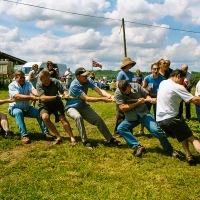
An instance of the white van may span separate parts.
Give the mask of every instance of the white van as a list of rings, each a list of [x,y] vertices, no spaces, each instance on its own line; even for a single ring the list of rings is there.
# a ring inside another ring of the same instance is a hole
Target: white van
[[[45,62],[29,62],[25,63],[22,67],[21,65],[21,69],[25,74],[26,80],[28,79],[28,75],[30,71],[32,66],[35,64],[39,65],[38,66],[39,71],[40,71],[45,68],[47,68],[47,63]],[[59,77],[61,80],[61,78],[64,74],[67,69],[67,65],[65,64],[57,63],[53,63],[53,68],[57,71],[58,69],[59,73]]]

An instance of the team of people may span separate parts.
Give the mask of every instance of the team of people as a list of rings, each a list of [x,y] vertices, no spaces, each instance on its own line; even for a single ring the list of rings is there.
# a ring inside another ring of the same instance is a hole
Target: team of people
[[[117,88],[113,96],[96,85],[93,79],[88,77],[89,73],[83,68],[76,69],[75,74],[75,79],[71,81],[71,70],[67,70],[66,76],[68,80],[66,89],[57,78],[57,73],[53,68],[53,62],[47,61],[47,69],[44,69],[37,75],[37,66],[34,65],[29,75],[29,81],[25,81],[25,74],[21,71],[15,72],[15,80],[9,86],[10,99],[6,100],[1,100],[0,104],[9,103],[9,114],[15,118],[18,127],[21,134],[21,141],[25,144],[30,143],[29,135],[24,121],[24,117],[36,118],[45,139],[54,140],[53,145],[62,143],[62,136],[60,135],[50,117],[53,113],[55,117],[55,122],[61,122],[65,131],[69,134],[72,145],[77,145],[71,127],[65,115],[73,119],[80,135],[83,145],[91,150],[93,147],[87,135],[84,124],[84,120],[97,127],[100,132],[108,142],[110,144],[120,146],[122,143],[115,138],[119,136],[123,137],[129,146],[134,149],[134,155],[139,157],[143,155],[146,151],[145,147],[135,138],[132,132],[135,127],[141,124],[141,131],[144,135],[144,127],[154,136],[158,139],[166,154],[173,157],[179,157],[180,155],[173,148],[166,136],[175,138],[182,143],[188,163],[191,165],[196,162],[189,149],[189,142],[193,145],[196,151],[200,154],[200,142],[192,133],[190,129],[180,113],[180,102],[195,103],[197,113],[200,113],[200,89],[199,82],[194,96],[190,93],[191,85],[183,86],[187,79],[187,70],[181,69],[172,70],[170,67],[170,61],[162,59],[151,65],[151,70],[152,74],[144,78],[140,75],[140,71],[137,72],[137,81],[130,70],[137,63],[126,56],[122,61],[121,70],[117,76]],[[104,121],[90,106],[87,102],[96,102],[98,101],[109,102],[116,101],[116,119],[114,135],[112,135]],[[19,139],[9,128],[7,117],[4,113],[0,113],[1,126],[6,138]],[[87,95],[89,87],[102,97],[91,97]],[[39,101],[39,110],[30,104]],[[154,117],[149,113],[152,105],[154,109]],[[64,106],[62,99],[70,96]]]

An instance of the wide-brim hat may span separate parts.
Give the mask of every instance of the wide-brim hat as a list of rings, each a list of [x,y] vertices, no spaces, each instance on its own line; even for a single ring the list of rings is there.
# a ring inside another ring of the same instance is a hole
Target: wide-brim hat
[[[132,67],[136,65],[136,62],[132,60],[128,57],[124,57],[122,61],[122,66],[121,64],[120,69],[124,68],[126,66],[131,64],[132,66]]]

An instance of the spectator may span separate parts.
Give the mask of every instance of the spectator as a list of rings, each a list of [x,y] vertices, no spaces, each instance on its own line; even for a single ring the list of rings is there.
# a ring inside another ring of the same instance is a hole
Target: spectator
[[[51,61],[47,61],[47,69],[49,70],[50,76],[51,78],[55,78],[58,79],[58,75],[57,71],[53,68],[53,62]]]
[[[93,71],[91,72],[89,77],[94,81],[95,81],[95,73]]]
[[[115,91],[117,86],[116,85],[116,80],[114,79],[112,79],[112,81],[110,85],[110,87],[111,91]]]
[[[166,65],[166,69],[168,76],[167,78],[169,78],[171,73],[172,73],[173,69],[170,68],[170,64],[171,64],[170,60],[165,60]]]
[[[64,94],[64,90],[61,83],[57,79],[53,78],[50,78],[50,74],[48,70],[44,69],[40,72],[40,80],[37,84],[37,89],[39,96],[40,101],[39,104],[39,108],[41,117],[45,124],[48,128],[57,138],[53,144],[58,144],[63,141],[55,126],[51,121],[50,119],[50,115],[53,114],[55,115],[56,122],[61,121],[62,124],[65,130],[69,135],[71,139],[71,143],[74,145],[76,144],[70,125],[65,116],[64,111],[64,106],[61,98],[58,93],[63,94]]]
[[[187,74],[183,70],[175,69],[171,74],[171,78],[163,81],[160,85],[157,97],[157,112],[156,119],[159,125],[163,131],[170,136],[177,139],[178,141],[182,143],[185,152],[186,158],[189,164],[192,165],[196,162],[195,161],[189,149],[189,142],[192,144],[197,152],[200,153],[200,143],[197,139],[192,133],[192,132],[183,118],[179,114],[179,105],[182,99],[186,102],[188,102],[200,105],[200,97],[195,97],[186,90],[182,84]]]
[[[158,138],[162,146],[167,154],[171,156],[175,157],[179,156],[177,152],[173,150],[173,148],[167,139],[166,135],[161,130],[152,116],[149,112],[145,104],[145,98],[149,100],[151,103],[155,103],[156,99],[149,96],[147,91],[138,84],[137,83],[133,83],[130,85],[127,80],[123,80],[118,82],[118,88],[115,93],[115,98],[116,102],[119,106],[119,108],[125,115],[125,120],[119,124],[118,128],[117,129],[120,134],[126,141],[130,146],[131,148],[135,149],[135,151],[134,155],[137,157],[141,156],[145,152],[145,148],[136,140],[132,133],[132,129],[138,125],[141,124],[147,128],[156,138]],[[138,99],[138,101],[136,102],[131,102],[131,99]]]
[[[108,141],[112,144],[119,145],[121,145],[121,143],[112,137],[111,133],[110,132],[104,122],[104,120],[85,102],[96,102],[100,101],[109,102],[113,100],[113,96],[96,86],[93,80],[92,79],[87,77],[89,73],[83,68],[79,68],[75,71],[75,75],[76,77],[72,82],[69,91],[69,95],[75,97],[75,99],[72,99],[68,100],[65,106],[66,114],[75,120],[77,128],[81,136],[82,141],[84,145],[88,148],[92,149],[92,146],[89,141],[87,136],[84,124],[84,119],[91,124],[97,126],[99,130],[103,135],[106,139]],[[95,91],[100,95],[104,97],[103,98],[95,97],[89,97],[87,94],[89,88],[93,89]]]
[[[143,75],[142,75],[140,70],[138,68],[136,71],[136,75],[133,77],[137,79],[137,83],[141,85],[142,85],[142,83],[144,79]]]
[[[15,72],[15,81],[9,84],[9,90],[10,98],[16,99],[15,100],[15,102],[10,103],[9,106],[9,114],[14,117],[15,117],[16,121],[17,124],[21,134],[21,141],[25,144],[26,144],[30,143],[30,139],[28,134],[24,120],[24,117],[36,118],[39,124],[43,134],[45,138],[50,139],[53,137],[49,134],[48,130],[43,122],[40,117],[39,110],[30,105],[30,100],[38,100],[38,95],[37,91],[30,82],[26,81],[25,80],[25,74],[21,71],[20,70]]]
[[[67,70],[64,75],[65,75],[66,83],[66,87],[68,90],[72,81],[73,74],[71,70],[69,69],[71,68],[67,68]]]
[[[129,70],[136,65],[136,62],[131,60],[129,57],[124,57],[123,61],[122,59],[122,64],[120,68],[121,70],[117,75],[117,81],[116,85],[118,86],[118,82],[121,80],[125,80],[129,82],[129,83],[132,82],[133,78],[134,77],[132,72]],[[116,118],[114,132],[114,136],[116,137],[120,137],[120,135],[117,130],[118,125],[125,119],[124,113],[120,110],[118,105],[116,103]]]
[[[195,95],[195,96],[200,98],[200,82],[199,80],[196,86]],[[198,118],[199,123],[200,121],[200,105],[195,105],[196,107],[196,114]]]
[[[186,76],[183,82],[183,86],[185,87],[188,92],[191,92],[191,90],[195,83],[195,79],[191,72],[188,71],[188,66],[185,64],[183,64],[181,69],[186,73]],[[191,114],[190,103],[185,103],[186,119],[190,120],[189,119],[191,118]],[[180,104],[179,111],[179,115],[183,115],[183,100]]]
[[[160,59],[158,62],[159,70],[159,74],[165,78],[166,79],[168,79],[170,75],[170,72],[168,70],[168,66],[164,59]]]
[[[145,77],[142,86],[144,88],[146,88],[149,93],[149,94],[152,98],[156,98],[157,96],[157,92],[160,84],[165,78],[159,74],[159,68],[157,63],[155,63],[151,65],[151,74]],[[153,104],[154,115],[154,119],[156,120],[156,104],[149,103],[151,102],[146,102],[146,105],[150,113],[150,111]],[[139,135],[141,136],[144,135],[144,126],[141,125],[141,129],[138,134]]]
[[[32,64],[31,70],[28,75],[28,81],[31,82],[35,89],[36,87],[36,85],[38,77],[38,66],[39,65],[35,64],[33,66]]]
[[[39,65],[35,64],[31,67],[31,70],[28,75],[28,81],[31,82],[34,87],[35,89],[36,87],[36,85],[38,77],[38,72],[39,74],[38,70],[38,66]],[[35,108],[36,101],[33,101],[32,104]]]
[[[103,77],[100,77],[98,81],[97,85],[100,89],[104,89],[104,83],[105,85]]]

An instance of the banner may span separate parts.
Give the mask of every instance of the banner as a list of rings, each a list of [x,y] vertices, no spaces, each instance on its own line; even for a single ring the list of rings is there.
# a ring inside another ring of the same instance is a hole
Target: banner
[[[95,61],[92,61],[92,66],[94,67],[98,67],[102,69],[102,65],[99,63]]]

